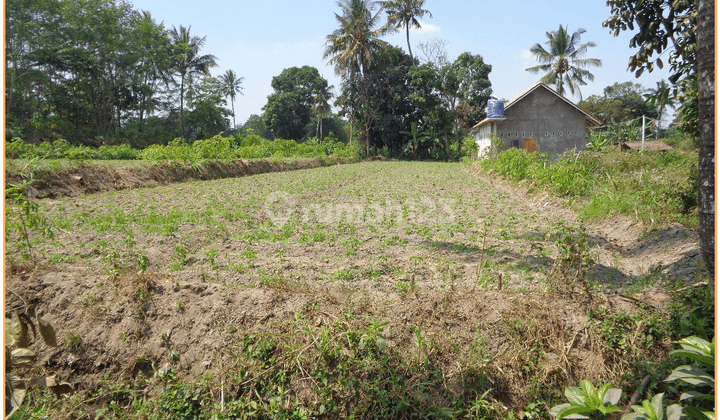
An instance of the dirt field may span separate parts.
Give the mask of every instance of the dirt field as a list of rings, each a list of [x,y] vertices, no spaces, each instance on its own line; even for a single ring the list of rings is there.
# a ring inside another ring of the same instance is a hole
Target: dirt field
[[[524,408],[534,390],[547,386],[575,385],[581,379],[618,381],[629,363],[597,338],[587,310],[601,308],[612,313],[667,307],[669,297],[663,286],[670,282],[694,283],[702,269],[697,236],[681,226],[666,226],[648,233],[632,219],[617,217],[609,221],[580,224],[575,213],[544,194],[528,196],[519,188],[457,163],[367,162],[356,164],[133,189],[66,198],[40,200],[41,208],[58,231],[55,241],[35,246],[38,266],[20,262],[11,242],[6,263],[6,317],[16,309],[38,314],[55,326],[58,337],[81,337],[82,349],[69,351],[70,342],[40,352],[42,365],[83,392],[94,389],[104,374],[133,377],[165,365],[174,365],[183,377],[192,378],[203,372],[221,372],[233,365],[233,348],[250,334],[284,332],[299,319],[313,327],[345,325],[359,329],[381,321],[388,351],[416,355],[423,342],[431,343],[424,354],[440,366],[446,387],[460,386],[471,365],[491,370],[492,397],[510,409]],[[559,247],[564,238],[589,245],[574,252],[585,259],[574,275],[573,254]],[[312,407],[313,396],[304,396],[302,384],[292,383],[292,394]],[[658,358],[668,349],[668,340],[652,348]]]

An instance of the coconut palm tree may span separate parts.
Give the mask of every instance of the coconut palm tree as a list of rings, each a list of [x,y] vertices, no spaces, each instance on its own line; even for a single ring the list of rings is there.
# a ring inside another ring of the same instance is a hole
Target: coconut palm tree
[[[412,59],[413,57],[409,36],[409,30],[411,26],[415,28],[420,28],[422,24],[417,20],[427,14],[432,18],[432,15],[429,11],[422,8],[425,0],[390,0],[382,2],[383,8],[387,13],[388,17],[388,26],[397,30],[401,27],[405,27],[409,54]]]
[[[180,121],[181,135],[184,139],[184,108],[185,84],[188,76],[196,74],[210,75],[209,69],[218,66],[216,62],[217,58],[213,55],[208,54],[204,55],[198,54],[206,42],[206,37],[190,36],[190,27],[185,28],[181,24],[179,29],[174,27],[169,33],[174,47],[174,60],[173,67],[176,74],[180,76]]]
[[[715,152],[716,148],[715,135],[715,56],[715,2],[707,0],[699,0],[697,11],[697,25],[696,68],[698,84],[698,113],[700,137],[699,164],[699,201],[698,205],[699,227],[699,233],[702,257],[709,275],[709,285],[714,298],[715,290],[715,200],[716,196],[715,185]]]
[[[656,88],[649,90],[648,94],[644,95],[648,104],[655,107],[658,115],[656,125],[655,140],[658,140],[659,136],[660,126],[667,107],[672,105],[673,101],[670,90],[670,86],[664,79],[656,83]]]
[[[586,80],[593,81],[595,76],[585,69],[591,67],[599,67],[603,64],[600,59],[585,58],[588,48],[597,46],[592,41],[581,45],[580,41],[581,35],[587,31],[581,28],[571,34],[561,24],[557,31],[546,32],[548,50],[539,44],[535,44],[530,50],[533,55],[541,64],[525,70],[531,73],[548,72],[542,77],[541,82],[554,86],[557,92],[564,95],[566,87],[573,96],[577,92],[582,100],[579,86],[587,84]]]
[[[387,32],[387,28],[383,27],[375,29],[379,22],[379,13],[372,13],[377,3],[369,0],[338,0],[337,4],[342,10],[342,15],[335,14],[340,27],[327,37],[326,47],[323,57],[325,59],[329,58],[328,64],[333,64],[336,74],[345,78],[351,78],[355,75],[362,75],[365,69],[378,51],[388,44],[379,38]]]
[[[328,102],[332,96],[332,91],[333,86],[329,86],[327,87],[318,89],[314,94],[314,103],[312,108],[316,115],[318,119],[316,130],[316,135],[321,141],[323,136],[322,125],[323,118],[330,110],[330,106]]]
[[[338,0],[337,3],[343,14],[334,14],[340,27],[327,36],[326,47],[323,55],[323,59],[329,59],[328,63],[333,65],[336,74],[342,77],[351,88],[345,97],[347,102],[352,110],[363,105],[363,98],[367,100],[370,95],[363,95],[356,91],[360,85],[364,85],[364,74],[369,64],[379,50],[389,45],[379,38],[387,32],[387,27],[378,27],[380,22],[379,13],[373,13],[377,3],[369,0]],[[369,121],[365,121],[366,126],[359,137],[368,133],[368,128]],[[369,141],[366,137],[366,149],[369,149]],[[351,110],[351,125],[354,120],[353,112]]]
[[[233,69],[229,69],[219,78],[223,86],[223,92],[225,96],[229,96],[231,100],[232,113],[233,117],[233,128],[236,128],[235,120],[234,103],[234,99],[237,93],[243,96],[242,90],[244,89],[241,85],[244,77],[238,78]]]

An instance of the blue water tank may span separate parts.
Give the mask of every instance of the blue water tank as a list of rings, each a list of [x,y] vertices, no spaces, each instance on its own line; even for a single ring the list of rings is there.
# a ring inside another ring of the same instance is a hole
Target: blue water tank
[[[487,118],[504,118],[504,102],[495,98],[489,98],[486,109]]]

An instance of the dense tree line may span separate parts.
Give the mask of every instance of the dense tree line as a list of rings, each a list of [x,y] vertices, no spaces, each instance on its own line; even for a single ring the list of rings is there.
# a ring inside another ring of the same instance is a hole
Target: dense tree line
[[[20,138],[32,142],[60,139],[91,145],[124,141],[138,147],[167,142],[177,137],[189,139],[207,138],[222,132],[253,133],[267,137],[300,140],[331,135],[342,141],[357,141],[367,153],[379,149],[395,155],[408,154],[421,157],[450,157],[451,144],[457,152],[470,127],[484,117],[484,106],[491,92],[488,77],[491,69],[478,54],[464,53],[453,62],[449,60],[423,63],[412,55],[409,28],[420,26],[419,18],[430,14],[422,0],[400,0],[373,2],[366,0],[339,0],[338,29],[328,36],[325,55],[343,81],[336,90],[310,66],[288,68],[272,79],[273,94],[269,95],[261,115],[252,115],[243,125],[235,126],[235,102],[242,93],[243,78],[230,69],[218,77],[211,77],[210,70],[217,66],[218,58],[204,50],[206,38],[193,33],[190,25],[166,27],[144,11],[139,11],[123,0],[9,0],[6,4],[6,138]],[[408,52],[387,43],[382,36],[405,29]],[[413,131],[433,140],[418,143]]]
[[[89,144],[99,144],[109,139],[128,138],[140,146],[177,137],[194,137],[206,133],[215,134],[228,128],[228,116],[233,113],[225,108],[228,88],[223,80],[210,77],[209,69],[216,66],[217,57],[201,52],[206,38],[193,35],[190,27],[165,28],[162,23],[158,24],[149,13],[135,10],[128,2],[110,0],[9,0],[6,4],[6,137],[18,137],[31,141],[52,140],[58,138]]]

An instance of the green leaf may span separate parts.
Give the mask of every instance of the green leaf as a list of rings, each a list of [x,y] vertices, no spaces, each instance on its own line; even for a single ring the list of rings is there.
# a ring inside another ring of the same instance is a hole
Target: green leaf
[[[687,417],[694,420],[715,420],[715,414],[712,412],[704,411],[696,407],[687,406],[682,408],[682,413]]]
[[[714,387],[715,383],[714,378],[705,371],[694,365],[684,365],[675,369],[665,381],[668,382],[679,380],[695,386],[703,386]]]
[[[661,394],[654,395],[651,401],[651,405],[654,411],[655,417],[656,415],[657,420],[665,420],[663,402],[664,393],[659,393]]]
[[[672,351],[671,355],[688,358],[699,362],[710,368],[714,368],[714,353],[715,347],[714,343],[708,342],[708,341],[696,336],[690,336],[677,342],[681,345],[682,349]]]
[[[674,404],[672,405],[667,407],[666,410],[666,419],[669,420],[680,420],[680,419],[682,415],[682,408],[683,407],[678,404]]]
[[[562,409],[558,412],[557,416],[557,420],[561,420],[564,418],[589,418],[583,414],[588,414],[596,410],[594,408],[585,406],[572,405]],[[576,416],[580,414],[582,416]]]
[[[565,404],[560,404],[552,407],[549,411],[550,416],[557,417],[558,413],[565,408],[569,407],[572,405],[568,403],[563,403]]]
[[[714,401],[715,397],[714,394],[709,394],[703,393],[696,391],[686,391],[681,394],[680,399],[682,401],[689,399],[694,399]]]
[[[577,406],[581,406],[585,404],[585,400],[582,389],[578,387],[566,387],[565,394],[566,397],[570,403]]]

